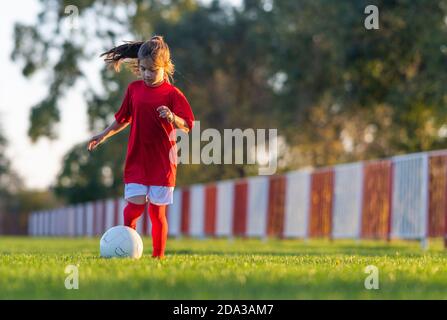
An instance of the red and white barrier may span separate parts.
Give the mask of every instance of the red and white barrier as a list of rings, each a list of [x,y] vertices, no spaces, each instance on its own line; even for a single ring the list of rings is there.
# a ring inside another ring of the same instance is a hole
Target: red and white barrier
[[[169,236],[173,236],[180,235],[181,233],[181,215],[182,201],[181,203],[182,197],[182,191],[179,189],[175,189],[177,190],[174,190],[173,200],[173,204],[169,206],[167,210],[168,226],[168,232]]]
[[[265,176],[253,177],[255,178],[248,179],[247,216],[247,222],[246,231],[245,235],[249,237],[262,237],[266,235],[267,210],[268,206],[268,182],[269,177]]]
[[[427,237],[428,191],[428,158],[427,154],[412,154],[393,158],[393,185],[391,233],[391,238],[418,239],[423,239]]]
[[[190,187],[190,197],[195,200],[189,202],[189,222],[188,229],[186,233],[188,235],[196,237],[203,237],[204,235],[205,206],[205,193],[204,186],[201,184]]]
[[[263,237],[302,238],[319,237],[359,239],[363,238],[382,239],[398,238],[423,240],[429,237],[445,237],[447,228],[447,150],[406,155],[383,160],[344,164],[312,171],[308,170],[293,171],[283,175],[261,176],[176,188],[174,192],[174,203],[168,207],[169,236],[216,237]],[[123,212],[126,202],[123,198],[96,201],[50,210],[31,213],[29,220],[29,234],[35,236],[99,236],[110,227],[123,224]],[[146,205],[146,212],[137,224],[137,231],[143,235],[151,235],[151,225]]]
[[[287,237],[304,238],[308,237],[308,233],[310,202],[311,175],[309,171],[294,171],[296,172],[291,172],[286,175],[285,209],[285,217],[284,236]]]
[[[217,188],[215,183],[205,185],[204,190],[204,232],[205,236],[216,236],[217,220]]]
[[[356,239],[360,238],[361,232],[362,205],[363,191],[363,163],[353,163],[355,164],[339,165],[334,168],[335,173],[334,196],[333,218],[332,233],[332,238],[351,238]]]
[[[229,237],[233,235],[232,229],[234,214],[233,216],[234,200],[234,181],[223,181],[216,184],[215,188],[216,196],[216,220],[215,235],[221,237]]]

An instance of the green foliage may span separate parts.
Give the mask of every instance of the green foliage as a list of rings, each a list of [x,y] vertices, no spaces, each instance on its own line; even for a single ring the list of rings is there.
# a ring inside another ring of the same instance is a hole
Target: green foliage
[[[8,143],[6,138],[3,134],[2,128],[0,125],[0,213],[4,210],[8,203],[8,199],[11,195],[19,190],[23,187],[23,183],[21,179],[16,172],[12,169],[10,160],[6,155],[6,150]]]
[[[65,1],[42,1],[42,10],[37,25],[16,25],[13,59],[22,63],[23,74],[30,76],[41,69],[50,73],[49,95],[32,109],[29,134],[33,142],[40,137],[56,138],[55,125],[59,120],[59,100],[79,78],[85,80],[85,74],[79,66],[85,61],[98,58],[98,54],[124,40],[146,39],[155,33],[164,35],[172,51],[176,70],[176,84],[188,98],[202,129],[215,128],[221,131],[225,128],[277,128],[288,144],[288,161],[283,162],[280,171],[288,170],[310,165],[319,166],[446,147],[445,137],[438,134],[446,123],[447,77],[444,71],[447,59],[446,30],[447,0],[339,1],[317,0],[245,0],[241,8],[234,8],[222,1],[213,1],[207,6],[194,0],[100,1],[69,1],[79,7],[79,30],[63,30]],[[113,137],[104,147],[104,154],[91,155],[85,164],[80,165],[80,174],[66,168],[82,158],[81,146],[77,146],[67,155],[57,188],[70,202],[90,199],[89,193],[95,196],[120,194],[120,172],[113,172],[114,182],[107,186],[100,179],[104,165],[116,170],[122,165],[125,142],[122,137]],[[89,123],[92,134],[104,129],[113,119],[113,113],[119,108],[126,85],[135,78],[128,72],[116,74],[104,69],[101,74],[104,90],[101,94],[88,88],[85,96],[88,106]],[[193,165],[179,167],[178,185],[251,175],[257,171],[250,167]],[[371,4],[377,5],[380,13],[380,30],[365,30],[365,7]],[[84,182],[89,178],[97,181]]]
[[[70,203],[76,203],[111,197],[118,197],[123,195],[123,182],[122,175],[125,156],[127,135],[122,134],[119,136],[115,137],[115,143],[105,143],[92,153],[88,152],[84,144],[75,146],[65,157],[62,169],[58,176],[57,184],[54,188],[55,194],[65,199]]]

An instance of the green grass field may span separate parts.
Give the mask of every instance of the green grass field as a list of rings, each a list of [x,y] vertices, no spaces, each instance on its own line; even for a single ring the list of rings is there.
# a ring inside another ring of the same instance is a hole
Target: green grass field
[[[223,239],[213,240],[169,239],[166,259],[162,261],[150,259],[151,247],[150,238],[143,239],[145,246],[143,258],[137,261],[128,259],[99,259],[99,239],[32,238],[4,237],[0,239],[0,299],[7,299],[447,299],[447,253],[440,242],[431,242],[429,251],[421,250],[418,242],[369,242],[312,240],[307,242],[295,240],[231,240]],[[65,267],[70,264],[79,266],[79,290],[67,290],[64,285],[65,277]],[[366,277],[365,268],[370,264],[379,268],[379,290],[365,290],[364,283]]]

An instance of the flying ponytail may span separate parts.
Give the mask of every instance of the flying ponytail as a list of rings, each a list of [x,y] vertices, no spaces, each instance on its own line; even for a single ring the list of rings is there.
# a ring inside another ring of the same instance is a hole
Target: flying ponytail
[[[108,66],[112,67],[116,72],[120,71],[121,62],[127,62],[131,67],[132,71],[138,75],[138,61],[144,59],[150,59],[155,67],[160,67],[164,68],[164,77],[169,83],[173,82],[173,76],[175,68],[170,56],[170,50],[167,44],[164,40],[162,36],[153,36],[151,39],[145,42],[141,41],[126,41],[125,44],[115,47],[101,54],[100,57],[104,56],[104,60]]]
[[[130,41],[126,41],[126,43],[122,45],[113,48],[101,54],[100,57],[106,56],[103,58],[107,65],[113,67],[114,70],[118,72],[121,64],[124,59],[138,59],[138,52],[141,46],[144,42],[140,41],[136,42]]]

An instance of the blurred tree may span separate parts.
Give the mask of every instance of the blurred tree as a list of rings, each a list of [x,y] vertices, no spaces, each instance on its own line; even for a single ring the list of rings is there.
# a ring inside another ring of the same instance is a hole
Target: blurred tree
[[[33,142],[40,137],[57,138],[53,127],[59,120],[59,100],[78,79],[86,79],[87,73],[80,68],[83,63],[98,58],[98,54],[124,40],[146,39],[155,33],[164,35],[172,50],[176,69],[176,85],[188,96],[201,129],[215,128],[222,132],[223,128],[278,128],[278,134],[286,138],[288,152],[279,171],[311,165],[320,166],[343,162],[446,147],[447,126],[446,111],[447,94],[445,89],[447,56],[446,31],[447,0],[377,0],[373,1],[359,0],[336,1],[318,0],[245,0],[239,9],[217,0],[205,5],[194,0],[83,1],[41,0],[42,10],[35,25],[16,25],[13,59],[22,62],[24,75],[30,76],[39,70],[46,70],[51,74],[48,96],[32,109],[29,134]],[[122,194],[122,170],[128,128],[89,156],[84,145],[75,146],[67,155],[55,189],[57,193],[72,202]],[[127,71],[117,74],[104,69],[101,73],[104,91],[99,93],[90,88],[86,94],[90,129],[93,133],[103,129],[113,120],[113,114],[119,107],[126,85],[135,78]],[[179,167],[178,185],[256,174],[256,166],[238,165],[189,165]],[[371,4],[377,5],[380,12],[380,30],[366,30],[364,26],[364,8]],[[78,6],[80,15],[77,30],[65,29],[64,7],[69,4]]]
[[[23,182],[19,175],[12,169],[10,160],[6,157],[7,141],[3,134],[2,128],[0,126],[0,234],[9,233],[19,233],[20,229],[19,223],[20,219],[20,211],[16,208],[17,200],[15,196],[23,187]]]
[[[0,126],[0,196],[4,199],[14,193],[23,188],[23,182],[20,176],[11,168],[11,164],[10,160],[6,157],[6,150],[8,145],[7,141],[2,132],[3,132],[1,125]]]
[[[409,1],[405,0],[387,1],[343,1],[305,0],[301,1],[275,1],[270,11],[268,39],[272,39],[273,67],[271,73],[283,80],[275,92],[276,110],[289,143],[293,146],[302,162],[318,165],[327,165],[340,162],[387,156],[399,153],[420,151],[446,147],[445,138],[439,135],[439,130],[445,126],[447,94],[445,85],[446,73],[441,71],[447,63],[446,24],[447,1]],[[377,5],[380,11],[380,29],[367,31],[364,27],[364,8],[371,4]],[[252,5],[260,13],[264,7]]]

